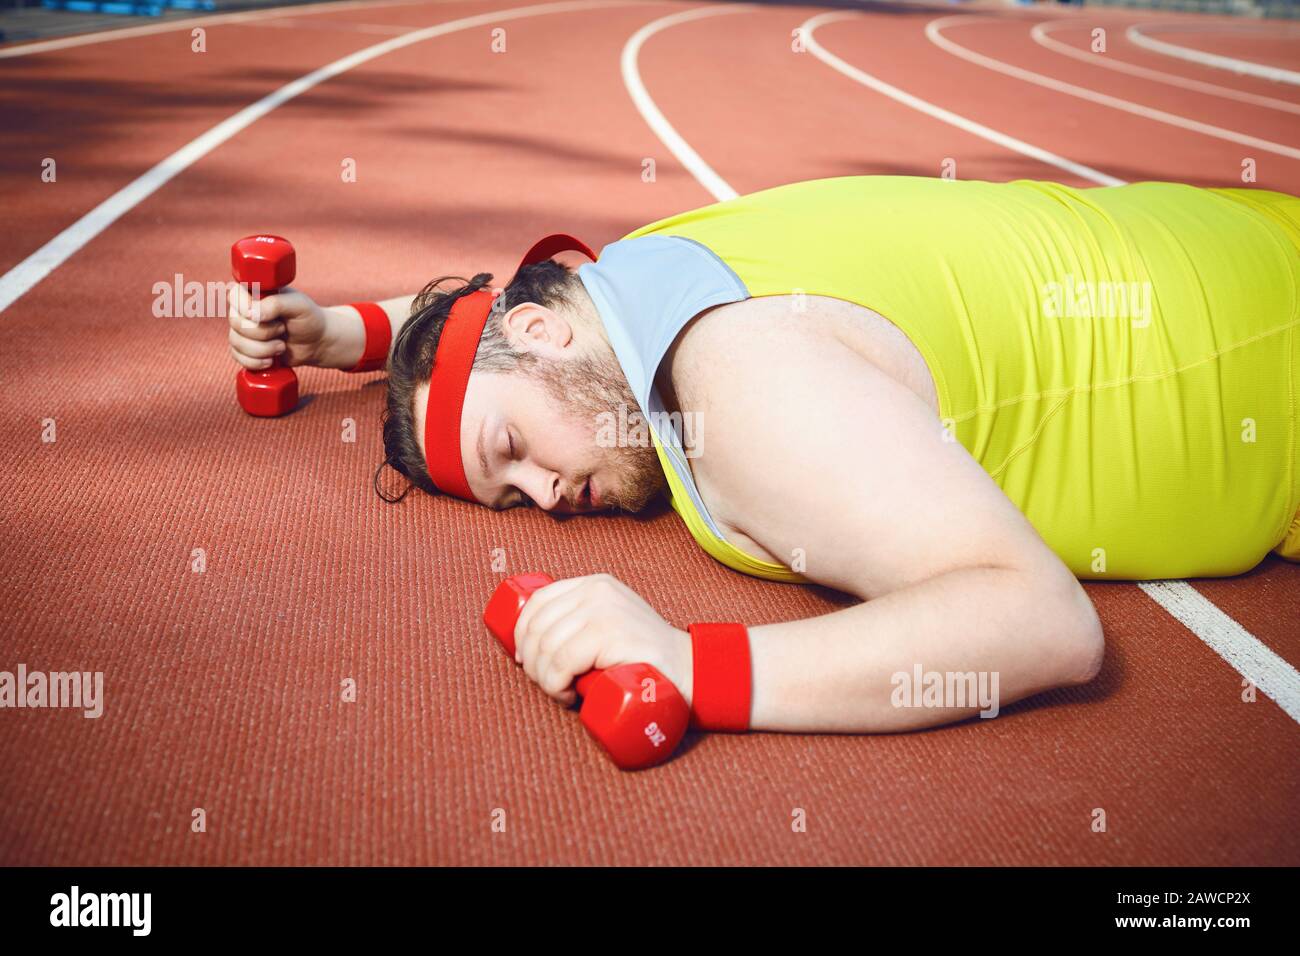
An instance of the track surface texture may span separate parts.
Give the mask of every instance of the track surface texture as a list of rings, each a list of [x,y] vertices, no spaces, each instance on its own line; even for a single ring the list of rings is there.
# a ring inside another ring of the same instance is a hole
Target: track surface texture
[[[964,179],[1167,180],[1234,187],[1251,161],[1258,187],[1300,193],[1300,85],[1150,50],[1128,33],[1284,71],[1300,71],[1300,26],[1134,10],[895,4],[854,7],[646,2],[505,2],[330,3],[205,18],[201,53],[189,23],[0,47],[0,327],[3,331],[0,669],[103,671],[104,715],[28,709],[0,711],[0,864],[873,864],[1294,865],[1300,863],[1300,732],[1280,696],[1294,697],[1300,653],[1300,568],[1272,558],[1239,579],[1188,582],[1203,622],[1190,629],[1157,600],[1166,592],[1123,583],[1087,584],[1108,638],[1104,670],[1092,685],[1047,693],[987,719],[902,736],[701,735],[661,769],[625,775],[493,645],[480,620],[500,570],[616,574],[678,626],[697,620],[779,621],[828,612],[847,599],[825,590],[749,580],[708,559],[671,512],[560,521],[532,511],[499,514],[415,493],[394,507],[374,495],[384,377],[300,369],[305,404],[282,420],[250,420],[235,404],[223,316],[155,318],[155,282],[227,280],[231,240],[263,229],[290,237],[298,251],[298,286],[326,304],[409,294],[437,275],[509,274],[525,246],[550,231],[572,232],[599,248],[646,222],[717,199],[797,180],[852,174],[940,175],[947,160]],[[1250,700],[1243,674],[1195,630],[1225,626],[1206,606],[1274,655],[1282,691]],[[694,158],[670,148],[631,94],[633,76]],[[247,109],[333,63],[335,67],[258,112]],[[848,73],[793,41],[800,27]]]

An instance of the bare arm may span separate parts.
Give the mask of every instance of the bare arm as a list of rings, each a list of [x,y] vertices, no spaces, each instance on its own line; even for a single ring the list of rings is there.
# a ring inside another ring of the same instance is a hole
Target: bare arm
[[[256,309],[248,290],[234,282],[228,294],[229,341],[232,355],[238,363],[249,369],[265,369],[275,357],[291,366],[306,364],[342,370],[353,369],[363,356],[366,343],[364,320],[358,310],[347,304],[324,308],[304,293],[290,287],[261,300]],[[409,318],[416,294],[385,299],[377,303],[384,311],[391,329],[390,347]]]
[[[946,439],[939,422],[922,399],[833,338],[792,329],[788,315],[754,321],[751,314],[743,324],[724,319],[691,329],[678,357],[710,372],[690,376],[688,404],[705,416],[707,444],[695,467],[714,514],[784,561],[798,550],[806,556],[808,578],[862,598],[865,603],[817,618],[750,628],[754,679],[752,725],[756,730],[888,732],[941,724],[974,715],[982,706],[898,707],[899,675],[952,672],[996,675],[999,707],[1048,688],[1091,680],[1101,663],[1102,637],[1096,614],[1079,584],[987,474],[958,443]]]
[[[325,310],[327,318],[327,339],[329,343],[321,358],[320,365],[327,368],[349,369],[355,366],[364,353],[365,341],[365,329],[360,313],[349,305],[338,305]],[[390,323],[394,343],[401,328],[410,316],[410,308],[416,295],[408,295],[381,301],[377,303],[385,311]]]
[[[992,718],[1009,703],[1057,686],[1086,682],[1094,676],[1101,649],[1100,629],[1089,638],[1086,620],[1093,612],[1085,597],[1054,593],[1032,573],[989,567],[954,570],[862,604],[817,618],[754,628],[750,632],[754,666],[753,729],[812,732],[887,732],[917,729],[964,719],[982,711]],[[944,706],[930,706],[924,696],[927,674],[943,674]],[[961,695],[948,694],[949,682]]]
[[[255,302],[242,284],[231,283],[228,294],[228,336],[231,355],[240,365],[251,370],[265,369],[278,360],[289,366],[309,365],[344,370],[354,368],[364,353],[365,329],[360,313],[347,304],[324,309],[307,295],[290,287]],[[388,318],[393,340],[408,318],[414,295],[389,299],[379,303]]]

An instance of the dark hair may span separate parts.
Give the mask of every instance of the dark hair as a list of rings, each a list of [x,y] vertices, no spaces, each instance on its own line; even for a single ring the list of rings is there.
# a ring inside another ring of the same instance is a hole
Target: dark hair
[[[389,503],[399,503],[414,485],[430,494],[439,493],[430,477],[415,434],[413,400],[417,388],[429,380],[441,332],[456,300],[490,285],[491,273],[479,273],[469,280],[449,275],[429,282],[411,304],[410,317],[402,327],[392,347],[388,363],[387,403],[381,418],[386,458],[374,474],[374,487],[380,498]],[[475,356],[473,369],[497,372],[528,371],[537,365],[537,357],[531,353],[516,353],[503,334],[502,316],[521,303],[532,302],[550,309],[575,304],[576,287],[580,280],[570,268],[550,260],[521,267],[493,305]],[[388,465],[408,479],[409,484],[394,498],[380,488],[380,475]],[[454,280],[464,284],[449,291],[439,288],[442,283]]]

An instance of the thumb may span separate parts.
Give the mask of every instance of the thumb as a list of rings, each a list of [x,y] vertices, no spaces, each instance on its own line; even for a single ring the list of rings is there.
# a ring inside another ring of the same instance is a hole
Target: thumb
[[[289,320],[302,314],[310,300],[304,295],[288,287],[275,294],[266,296],[260,299],[249,299],[249,317],[254,323],[261,324],[279,320]]]

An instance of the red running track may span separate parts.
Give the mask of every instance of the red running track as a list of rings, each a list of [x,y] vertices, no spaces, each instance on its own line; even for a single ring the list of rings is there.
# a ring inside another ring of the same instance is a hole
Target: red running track
[[[0,668],[103,670],[107,707],[98,721],[55,710],[0,712],[0,864],[542,863],[1271,865],[1300,863],[1296,665],[1300,663],[1300,568],[1272,559],[1241,578],[1190,585],[1235,623],[1230,640],[1270,663],[1269,691],[1244,701],[1243,674],[1211,646],[1218,623],[1203,607],[1191,630],[1136,585],[1088,584],[1109,640],[1104,672],[1091,686],[1043,694],[990,720],[902,736],[705,736],[653,774],[622,775],[492,647],[477,618],[499,575],[491,560],[503,548],[510,570],[618,574],[675,623],[724,615],[757,623],[823,613],[842,599],[826,591],[745,580],[702,555],[670,512],[556,523],[538,514],[497,515],[417,495],[392,508],[373,497],[383,379],[304,371],[305,406],[283,420],[250,422],[233,405],[223,317],[154,318],[153,283],[173,277],[225,280],[231,238],[268,228],[290,235],[300,252],[299,285],[326,303],[407,293],[438,274],[506,273],[529,242],[547,231],[572,231],[599,247],[647,221],[715,199],[804,178],[867,173],[939,174],[948,160],[961,178],[1048,178],[1076,185],[1158,178],[1240,186],[1243,159],[1254,159],[1260,187],[1300,193],[1299,88],[1156,55],[1123,38],[1131,23],[1199,23],[1196,47],[1297,69],[1300,39],[1241,36],[1238,21],[1113,11],[899,6],[840,12],[800,6],[609,3],[513,6],[476,2],[325,5],[203,21],[207,52],[192,52],[190,28],[0,49],[0,293],[7,351],[0,429],[6,487],[0,581]],[[208,149],[191,147],[165,182],[149,170],[269,94],[353,53],[427,27],[462,24],[325,78]],[[1087,51],[1094,28],[1106,29],[1107,57],[1163,74],[1163,81],[1079,61],[1034,40],[1031,27],[1050,20],[1054,40]],[[1128,104],[1120,109],[966,60],[936,44],[926,25],[951,16],[940,36],[983,58]],[[641,34],[635,75],[688,150],[671,150],[630,92],[629,43]],[[157,187],[98,221],[94,209],[140,180]],[[810,36],[823,55],[792,49],[796,29],[833,12]],[[1154,120],[1145,109],[1217,129],[1222,136]],[[43,249],[48,273],[34,282],[30,257]],[[353,678],[358,701],[342,705],[337,688]],[[208,812],[207,833],[190,832],[195,807]],[[793,809],[807,812],[808,832],[790,833]],[[1257,98],[1248,102],[1205,91],[1206,84]],[[495,809],[507,811],[507,833],[490,830]],[[341,181],[344,160],[356,161],[357,182]],[[41,182],[44,160],[56,161],[57,181]]]

